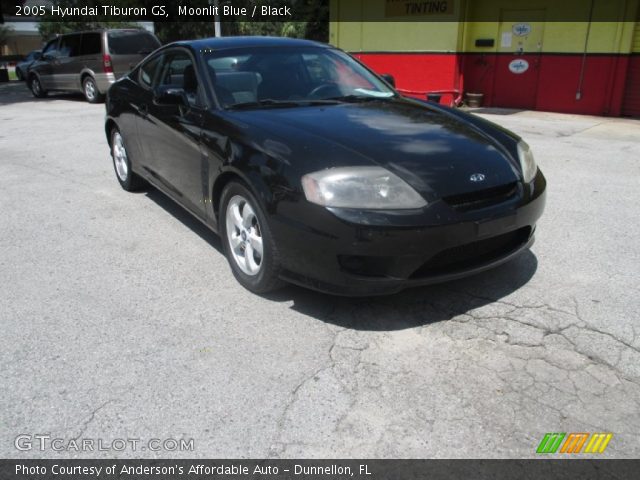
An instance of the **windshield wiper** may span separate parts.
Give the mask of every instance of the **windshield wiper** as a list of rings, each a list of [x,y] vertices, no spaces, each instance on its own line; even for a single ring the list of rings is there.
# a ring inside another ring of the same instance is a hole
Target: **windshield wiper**
[[[296,101],[288,100],[283,100],[266,99],[253,102],[238,103],[228,106],[227,109],[233,110],[257,108],[289,108],[322,105],[334,105],[340,103],[339,101],[334,99],[310,100],[300,100]]]

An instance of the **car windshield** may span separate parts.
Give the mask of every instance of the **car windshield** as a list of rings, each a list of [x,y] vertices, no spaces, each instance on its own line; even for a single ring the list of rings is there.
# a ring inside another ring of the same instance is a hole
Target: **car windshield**
[[[262,47],[258,48],[216,51],[204,55],[208,72],[217,97],[221,105],[226,108],[264,108],[289,107],[305,105],[378,100],[396,96],[395,92],[385,83],[345,53],[335,49],[316,47]]]

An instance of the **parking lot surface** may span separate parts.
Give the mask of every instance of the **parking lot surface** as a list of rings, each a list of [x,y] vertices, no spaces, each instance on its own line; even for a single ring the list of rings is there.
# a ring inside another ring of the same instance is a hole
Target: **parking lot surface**
[[[477,113],[524,136],[548,179],[548,203],[532,249],[511,263],[476,277],[381,298],[336,298],[291,286],[266,298],[249,293],[234,280],[216,236],[154,189],[136,195],[124,192],[116,181],[103,129],[104,105],[87,105],[80,96],[60,95],[34,100],[21,83],[0,85],[0,397],[0,456],[14,458],[49,457],[257,457],[421,457],[531,457],[546,432],[612,432],[614,436],[602,457],[640,457],[640,226],[640,121],[516,111],[481,111]],[[45,434],[68,442],[75,439],[193,439],[193,451],[96,451],[16,449],[15,438],[19,435]]]

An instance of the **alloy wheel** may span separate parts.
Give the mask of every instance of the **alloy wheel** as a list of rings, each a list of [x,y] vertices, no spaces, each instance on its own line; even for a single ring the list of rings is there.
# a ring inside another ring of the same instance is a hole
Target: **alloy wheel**
[[[113,145],[112,150],[113,156],[116,172],[118,176],[122,182],[126,182],[128,175],[128,160],[127,155],[122,136],[119,132],[115,132],[113,136]]]
[[[87,78],[89,79],[85,80],[84,87],[85,95],[87,99],[91,102],[93,102],[96,98],[96,87],[94,82],[91,78]]]
[[[252,276],[257,276],[263,266],[264,254],[262,231],[258,218],[254,210],[246,198],[237,194],[229,200],[226,211],[226,234],[233,259],[240,270],[247,275]]]
[[[34,77],[31,82],[31,86],[33,93],[37,96],[41,95],[42,91],[42,88],[40,83],[37,77]]]

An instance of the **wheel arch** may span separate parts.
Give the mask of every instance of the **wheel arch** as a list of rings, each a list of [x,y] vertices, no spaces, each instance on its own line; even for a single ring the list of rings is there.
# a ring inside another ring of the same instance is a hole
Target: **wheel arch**
[[[93,71],[89,69],[84,69],[80,72],[79,81],[79,87],[81,91],[82,91],[84,87],[83,86],[84,82],[87,77],[92,77],[95,83],[95,75]]]
[[[105,123],[105,132],[109,146],[110,148],[111,146],[111,132],[112,132],[114,128],[119,128],[117,124],[113,118],[108,117]]]
[[[215,180],[212,187],[211,199],[213,214],[217,223],[219,219],[220,209],[220,202],[223,191],[227,184],[234,180],[238,181],[246,186],[251,190],[252,190],[245,178],[238,172],[234,170],[227,170],[218,175]]]
[[[216,223],[219,221],[221,196],[224,189],[230,182],[235,180],[247,187],[261,204],[260,206],[267,212],[270,210],[269,206],[273,197],[269,189],[259,175],[245,175],[239,170],[233,168],[229,168],[218,175],[214,181],[211,190],[211,196],[212,212]]]
[[[25,79],[29,82],[34,78],[37,78],[41,83],[42,84],[39,74],[34,70],[31,70],[27,71]]]

